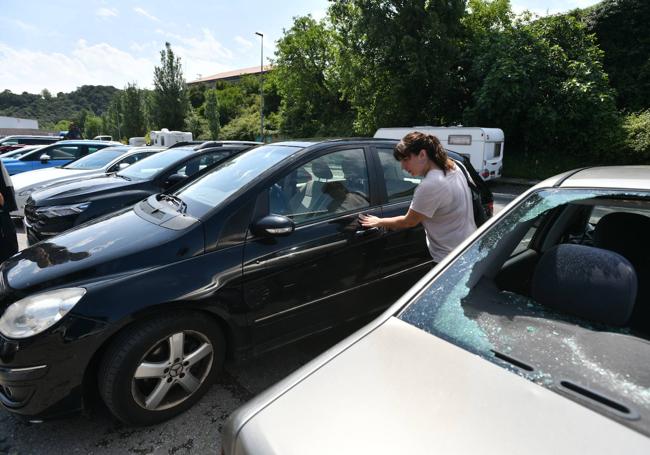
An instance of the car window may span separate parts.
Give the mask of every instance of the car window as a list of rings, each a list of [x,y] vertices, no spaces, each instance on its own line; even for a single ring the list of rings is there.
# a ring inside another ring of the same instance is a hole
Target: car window
[[[48,155],[53,160],[57,160],[61,159],[68,160],[72,160],[77,158],[81,155],[80,150],[80,146],[76,145],[60,145],[47,148],[47,149],[26,155],[22,159],[26,161],[39,161],[41,156],[44,154]]]
[[[382,167],[388,200],[390,202],[412,199],[413,194],[416,186],[420,183],[421,179],[417,177],[412,176],[401,168],[400,162],[395,159],[393,155],[393,149],[383,148],[379,148],[378,153]]]
[[[613,190],[549,189],[533,193],[483,233],[425,287],[421,293],[398,314],[400,319],[516,373],[542,386],[561,393],[607,416],[646,432],[650,429],[650,390],[648,386],[646,362],[639,360],[650,357],[650,309],[646,301],[650,284],[650,193]],[[527,240],[535,226],[544,226],[536,232],[536,244],[544,246],[537,251],[530,250],[524,255],[513,255]]]
[[[230,196],[253,181],[266,171],[276,165],[283,159],[298,151],[300,147],[270,144],[249,150],[219,164],[215,168],[188,185],[178,190],[175,195],[181,198],[187,205],[187,214],[196,217],[200,217],[219,205]],[[147,164],[148,159],[142,162]]]
[[[81,158],[73,162],[67,164],[63,167],[67,169],[81,169],[85,170],[98,169],[104,166],[127,151],[127,148],[106,148]]]
[[[171,174],[176,174],[184,176],[191,176],[203,169],[228,157],[233,151],[219,151],[221,152],[208,153],[192,159],[172,171]]]
[[[169,166],[188,155],[188,151],[184,149],[170,149],[158,153],[146,160],[142,160],[119,172],[119,174],[125,177],[138,180],[150,178]]]
[[[368,172],[363,149],[352,149],[334,152],[315,159],[293,170],[274,183],[269,189],[269,205],[271,213],[288,216],[298,223],[310,221],[328,217],[334,214],[358,210],[369,207],[369,195]]]

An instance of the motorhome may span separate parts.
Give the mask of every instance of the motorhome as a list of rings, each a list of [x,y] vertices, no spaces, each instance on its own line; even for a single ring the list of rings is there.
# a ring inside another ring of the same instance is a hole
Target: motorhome
[[[401,127],[379,128],[374,135],[375,138],[381,138],[400,139],[412,131],[418,131],[436,136],[445,148],[466,156],[470,159],[471,163],[485,181],[501,177],[503,169],[504,134],[502,130],[497,128],[469,127],[446,127],[424,126],[415,126],[413,127]]]
[[[164,128],[159,131],[151,131],[150,134],[151,145],[158,146],[168,147],[178,142],[185,141],[191,141],[193,138],[191,132],[170,131],[166,128]]]

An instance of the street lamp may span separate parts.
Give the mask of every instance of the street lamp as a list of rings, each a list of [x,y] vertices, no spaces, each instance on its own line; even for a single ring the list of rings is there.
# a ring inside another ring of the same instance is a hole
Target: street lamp
[[[264,35],[260,32],[255,32],[256,35],[260,36],[261,40],[261,46],[260,51],[261,51],[260,74],[260,87],[261,107],[260,114],[261,142],[264,142],[264,112],[263,114],[264,106],[263,79],[263,41]]]

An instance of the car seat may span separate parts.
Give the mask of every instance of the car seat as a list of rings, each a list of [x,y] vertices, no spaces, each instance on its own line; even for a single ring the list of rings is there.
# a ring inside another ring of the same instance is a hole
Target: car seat
[[[633,266],[626,258],[615,252],[585,245],[567,244],[560,244],[545,252],[542,256],[534,271],[532,286],[532,297],[540,304],[558,311],[576,316],[589,321],[616,326],[624,326],[628,324],[633,311],[637,294],[637,276]]]
[[[310,210],[308,211],[313,211],[316,206],[321,204],[319,200],[323,200],[323,191],[326,183],[334,177],[331,170],[325,161],[317,159],[311,163],[311,171],[316,178],[307,183],[305,194],[302,204]]]
[[[650,282],[650,238],[650,217],[635,213],[627,212],[615,212],[603,216],[597,223],[593,233],[593,246],[616,252],[629,260],[637,273],[638,281],[638,291],[635,305],[630,323],[631,327],[646,334],[650,334]]]

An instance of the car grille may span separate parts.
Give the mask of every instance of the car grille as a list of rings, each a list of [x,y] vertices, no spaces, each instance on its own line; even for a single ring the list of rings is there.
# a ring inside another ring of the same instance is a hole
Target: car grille
[[[38,240],[50,237],[73,227],[76,219],[78,215],[74,215],[62,217],[48,218],[38,214],[37,209],[31,197],[27,199],[24,210],[25,220],[28,227],[28,235]]]

